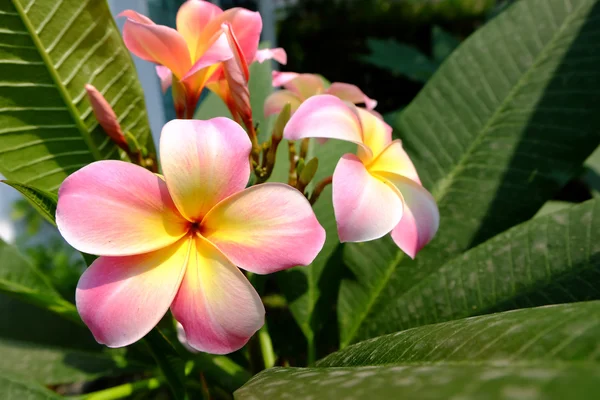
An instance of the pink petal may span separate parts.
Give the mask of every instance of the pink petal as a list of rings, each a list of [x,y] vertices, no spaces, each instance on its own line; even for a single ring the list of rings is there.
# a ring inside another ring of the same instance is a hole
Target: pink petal
[[[97,341],[110,347],[120,347],[130,345],[145,336],[160,320],[168,310],[176,295],[186,267],[191,240],[185,237],[177,243],[160,250],[140,255],[123,257],[100,257],[84,272],[79,281],[76,292],[76,303],[78,311],[85,324],[89,327]]]
[[[92,254],[111,256],[119,256],[141,254],[162,248],[175,242],[186,233],[189,225],[181,216],[173,203],[163,180],[154,174],[143,168],[127,162],[109,160],[96,162],[88,165],[71,175],[64,181],[59,190],[56,217],[58,229],[67,242],[78,250]]]
[[[233,57],[233,53],[225,35],[221,33],[214,38],[214,42],[201,56],[189,70],[182,79],[182,82],[186,83],[194,91],[200,91],[206,83],[208,79],[218,68],[220,62],[227,60]]]
[[[152,20],[147,17],[132,10],[124,10],[124,11],[120,13],[117,17],[125,17],[136,22],[144,24],[155,25],[155,24]]]
[[[297,140],[309,137],[332,139],[338,139],[352,142],[362,145],[362,128],[356,113],[341,100],[334,96],[330,95],[318,95],[310,98],[302,103],[286,125],[284,131],[284,137],[289,140]],[[368,153],[368,149],[364,150]]]
[[[276,183],[268,183],[249,188],[226,199],[217,205],[206,215],[201,224],[202,234],[215,245],[235,264],[244,269],[261,274],[270,273],[298,265],[307,265],[311,263],[322,248],[325,238],[325,232],[317,220],[308,201],[299,191],[287,185]]]
[[[325,90],[324,82],[320,76],[312,74],[299,74],[298,76],[282,85],[287,89],[299,95],[300,98],[304,100],[316,95],[323,94]]]
[[[338,228],[338,234],[341,242],[362,242],[379,238],[390,232],[401,220],[403,213],[402,200],[394,188],[368,173],[359,158],[351,154],[346,154],[339,161],[333,175],[333,205]]]
[[[297,77],[300,74],[293,72],[286,72],[272,71],[272,85],[275,87],[283,86],[283,85]]]
[[[392,173],[409,178],[420,185],[421,183],[416,170],[408,155],[403,148],[401,140],[395,140],[380,153],[368,166],[369,173]]]
[[[251,143],[246,133],[238,124],[227,118],[220,117],[205,121],[193,120],[172,120],[163,127],[160,143],[160,151],[163,170],[169,190],[180,212],[191,221],[198,221],[216,204],[223,199],[244,189],[248,181],[250,173],[249,157],[251,149]]]
[[[123,32],[123,39],[128,49],[137,56],[145,60],[150,61],[169,68],[179,79],[187,72],[191,65],[190,55],[184,38],[174,29],[160,25],[141,23],[128,18],[124,25]]]
[[[264,324],[264,308],[257,293],[245,277],[222,253],[206,240],[196,236],[195,247],[192,251],[185,275],[171,308],[175,319],[182,324],[188,344],[197,350],[217,354],[226,354],[237,350],[244,346],[252,335]]]
[[[355,104],[359,104],[364,103],[367,109],[371,110],[375,108],[378,102],[372,99],[367,96],[356,86],[351,84],[335,82],[327,89],[326,93],[333,95],[341,99]]]
[[[283,108],[287,103],[290,103],[292,113],[297,110],[301,103],[301,99],[294,93],[290,91],[286,90],[279,90],[275,92],[270,94],[265,100],[264,108],[265,116],[271,116],[269,115],[279,114]]]
[[[256,51],[255,61],[262,63],[267,60],[273,59],[279,63],[283,65],[287,64],[287,54],[283,48],[275,48],[271,49],[264,49]]]
[[[361,122],[364,143],[371,151],[373,156],[375,157],[381,153],[392,141],[392,128],[382,120],[367,110],[360,108],[355,108]],[[371,154],[367,153],[361,153],[361,149],[359,149],[358,156],[365,162],[369,162],[371,159]]]
[[[254,59],[258,46],[262,29],[262,20],[260,14],[257,12],[253,12],[243,8],[233,8],[224,12],[222,18],[223,22],[229,22],[231,26],[241,50],[245,57],[247,64],[251,63]]]
[[[197,55],[196,52],[198,47],[202,47],[204,44],[200,43],[202,36],[210,22],[223,13],[219,7],[207,1],[195,0],[188,0],[179,8],[176,19],[177,30],[183,37],[187,44],[192,60],[196,60]]]
[[[158,65],[154,68],[156,68],[156,72],[160,80],[161,85],[161,89],[163,93],[163,95],[172,84],[172,74],[170,70],[166,67],[159,65]]]
[[[409,257],[414,258],[419,251],[435,236],[439,226],[439,211],[437,206],[435,200],[427,190],[420,185],[407,178],[393,174],[381,174],[382,177],[392,183],[402,195],[404,204],[404,213],[399,223],[392,231],[392,239]]]

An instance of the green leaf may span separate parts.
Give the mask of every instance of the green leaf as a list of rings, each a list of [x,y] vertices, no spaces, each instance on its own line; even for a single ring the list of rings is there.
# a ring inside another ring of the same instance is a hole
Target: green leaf
[[[584,0],[571,3],[560,0],[521,0],[468,38],[445,62],[412,103],[401,113],[395,126],[416,166],[425,187],[429,188],[440,206],[441,226],[436,238],[413,261],[404,256],[388,237],[374,242],[347,245],[344,259],[355,278],[342,283],[338,305],[342,345],[400,329],[402,319],[389,317],[400,315],[404,310],[395,300],[442,267],[449,259],[509,228],[528,219],[572,177],[578,173],[581,165],[600,140],[600,116],[595,105],[600,101],[600,71],[588,55],[589,37],[599,32],[594,20],[600,17],[600,8],[596,0]]]
[[[318,368],[277,368],[261,372],[234,394],[237,400],[256,398],[281,399],[285,398],[344,399],[356,398],[364,395],[374,399],[400,398],[407,399],[431,399],[450,398],[473,399],[487,398],[494,399],[522,398],[531,399],[595,399],[597,395],[595,387],[600,376],[600,353],[598,349],[598,337],[600,333],[600,302],[589,302],[518,310],[420,327],[362,342],[330,355],[317,364]]]
[[[55,218],[56,209],[58,198],[56,194],[45,191],[28,185],[24,185],[17,182],[4,180],[2,182],[12,187],[21,193],[25,198],[36,210],[43,217],[49,222],[54,225],[56,225]]]
[[[0,4],[0,62],[3,66],[0,86],[0,171],[7,179],[54,193],[67,175],[93,161],[118,156],[117,148],[97,123],[85,94],[84,85],[90,83],[97,87],[113,107],[124,130],[132,132],[144,144],[150,133],[143,95],[130,55],[125,47],[105,1],[54,0],[6,0]]]
[[[432,32],[432,52],[433,58],[436,62],[441,64],[442,61],[446,58],[460,45],[460,41],[455,37],[438,26],[434,26]]]
[[[163,334],[156,327],[145,336],[144,340],[167,382],[176,400],[187,399],[185,384],[185,361],[179,355],[173,346]]]
[[[38,384],[30,381],[9,371],[0,371],[0,397],[7,400],[12,399],[43,400],[49,400],[64,399],[64,398]]]
[[[274,91],[272,87],[271,64],[270,60],[262,63],[254,62],[249,66],[250,78],[248,85],[250,94],[250,102],[252,108],[254,124],[258,124],[260,142],[267,140],[271,133],[271,128],[273,120],[264,116],[264,104],[266,97]],[[194,117],[197,119],[208,119],[223,116],[231,118],[231,114],[219,96],[210,92],[201,103]],[[260,48],[268,47],[268,42],[261,43]]]
[[[402,44],[393,39],[384,40],[368,38],[367,44],[372,54],[360,56],[360,59],[368,63],[387,70],[396,75],[402,75],[418,82],[426,82],[436,70],[438,65],[417,49],[408,45]]]

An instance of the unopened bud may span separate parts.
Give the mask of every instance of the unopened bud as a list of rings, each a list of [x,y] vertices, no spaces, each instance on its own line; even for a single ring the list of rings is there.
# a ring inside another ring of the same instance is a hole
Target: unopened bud
[[[121,148],[127,152],[129,148],[126,139],[122,131],[116,115],[114,111],[108,102],[100,92],[91,84],[86,84],[85,87],[93,112],[99,124],[110,138]]]
[[[300,173],[299,177],[299,181],[300,185],[304,188],[311,182],[315,175],[317,171],[318,167],[318,158],[313,158],[307,162]]]
[[[291,115],[291,103],[287,103],[282,109],[277,118],[273,128],[272,137],[272,141],[279,143],[283,137],[283,133],[285,126],[289,120]]]

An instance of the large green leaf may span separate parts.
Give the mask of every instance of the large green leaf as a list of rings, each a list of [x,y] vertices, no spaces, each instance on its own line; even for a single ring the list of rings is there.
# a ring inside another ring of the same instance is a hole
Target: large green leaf
[[[55,219],[56,209],[58,199],[57,195],[28,185],[24,185],[17,182],[4,180],[6,181],[0,181],[5,183],[21,193],[25,198],[43,218],[52,224],[56,225]]]
[[[600,299],[600,219],[596,218],[600,210],[600,200],[591,200],[580,205],[565,208],[556,212],[528,221],[501,234],[457,257],[416,284],[394,300],[394,306],[387,315],[391,325],[402,329],[502,310],[593,299]]]
[[[16,399],[39,400],[49,400],[64,399],[64,398],[35,383],[28,380],[23,377],[8,371],[0,371],[0,397],[9,400]]]
[[[5,0],[0,3],[0,63],[2,70],[0,81],[0,172],[9,179],[50,191],[55,191],[66,176],[81,167],[96,160],[117,156],[116,147],[96,122],[83,87],[89,82],[100,90],[115,110],[124,131],[130,131],[143,143],[150,134],[143,96],[130,55],[124,46],[105,1],[53,0]]]
[[[599,33],[600,8],[596,0],[569,1],[559,0],[521,0],[467,39],[446,61],[413,102],[401,113],[395,126],[415,163],[425,186],[431,190],[439,205],[441,220],[440,230],[431,244],[412,261],[403,255],[389,238],[368,243],[347,245],[345,259],[356,279],[342,283],[338,305],[342,345],[399,329],[403,326],[400,318],[389,318],[404,313],[404,306],[395,300],[440,268],[450,258],[529,218],[575,174],[591,151],[597,147],[600,137],[600,115],[595,106],[600,100],[600,72],[589,52],[595,48],[588,38]]]
[[[406,399],[438,399],[442,398],[485,399],[595,399],[597,395],[597,383],[600,378],[600,351],[600,302],[588,302],[520,310],[420,327],[362,342],[330,355],[317,364],[318,368],[278,368],[265,371],[255,377],[236,393],[236,399],[281,399],[285,398],[342,399],[366,397],[373,399],[401,398]]]

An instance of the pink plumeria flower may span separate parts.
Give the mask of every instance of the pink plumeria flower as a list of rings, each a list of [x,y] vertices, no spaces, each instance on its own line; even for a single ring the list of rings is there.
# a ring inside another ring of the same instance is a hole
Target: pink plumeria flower
[[[367,110],[348,105],[338,98],[331,95],[314,96],[303,103],[289,121],[284,130],[284,138],[296,140],[310,137],[345,140],[358,144],[357,154],[345,154],[336,166],[332,180],[333,204],[340,242],[362,242],[379,238],[390,232],[393,240],[412,259],[434,237],[439,225],[439,212],[435,201],[428,191],[422,186],[414,166],[403,148],[400,140],[392,140],[390,126]]]
[[[76,301],[79,314],[98,342],[111,347],[121,347],[136,342],[151,330],[170,308],[176,320],[182,324],[189,344],[197,350],[218,354],[228,353],[240,349],[264,323],[264,308],[258,295],[238,267],[260,275],[311,263],[323,246],[325,235],[308,202],[297,190],[283,184],[269,183],[245,189],[250,173],[249,155],[252,147],[249,138],[239,125],[224,117],[206,121],[174,120],[165,125],[162,132],[160,149],[164,178],[135,165],[119,161],[101,161],[88,165],[67,178],[60,188],[56,219],[61,234],[75,249],[100,256],[83,274],[77,286]]]
[[[283,86],[283,90],[277,91],[268,96],[264,103],[265,115],[268,116],[280,113],[283,107],[288,103],[290,103],[292,114],[296,111],[300,105],[310,97],[322,94],[329,94],[354,104],[364,104],[368,110],[372,110],[377,106],[377,101],[371,99],[362,92],[357,86],[346,83],[335,82],[328,86],[321,76],[313,74],[300,74],[292,72],[281,72],[273,71],[273,86],[277,87]]]
[[[218,72],[220,62],[232,58],[232,52],[221,28],[222,23],[229,22],[236,33],[239,43],[245,54],[250,60],[254,59],[262,27],[262,21],[259,13],[240,8],[235,8],[225,11],[207,1],[195,0],[188,0],[179,9],[176,20],[177,30],[164,26],[154,24],[150,19],[131,10],[125,11],[119,15],[127,17],[123,33],[124,42],[130,51],[142,59],[156,63],[163,91],[173,84],[175,105],[180,117],[185,110],[188,117],[192,115],[201,92],[210,77]]]

